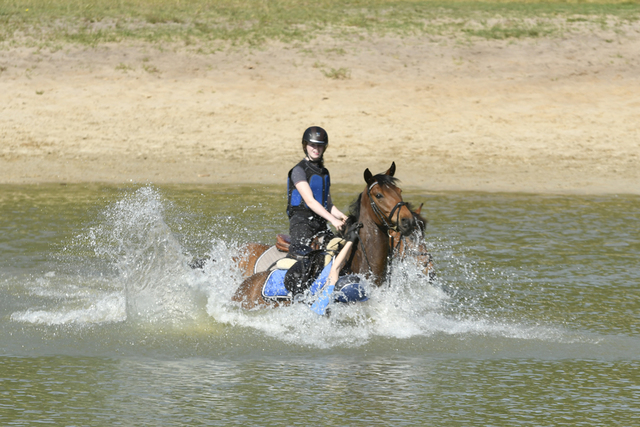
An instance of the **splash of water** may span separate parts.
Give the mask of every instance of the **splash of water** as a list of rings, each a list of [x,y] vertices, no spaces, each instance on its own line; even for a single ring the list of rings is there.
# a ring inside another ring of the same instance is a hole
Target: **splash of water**
[[[458,299],[446,290],[445,281],[430,282],[423,272],[423,267],[410,258],[400,261],[395,261],[392,269],[393,273],[388,284],[379,288],[368,286],[370,298],[367,302],[348,305],[335,303],[330,305],[330,316],[321,317],[312,312],[307,304],[302,303],[280,308],[246,311],[229,302],[235,286],[229,291],[229,282],[220,280],[215,274],[209,275],[207,289],[210,295],[206,311],[218,322],[229,325],[246,327],[260,331],[266,335],[288,343],[322,348],[341,347],[359,347],[374,339],[387,338],[406,340],[415,337],[428,337],[437,334],[487,336],[521,339],[563,340],[563,335],[558,329],[501,320],[486,313],[485,317],[474,316],[465,312],[465,308],[477,305],[478,301],[473,298]],[[474,268],[457,258],[461,275],[472,281],[482,280]],[[457,310],[450,310],[450,304],[461,305]],[[480,309],[474,307],[473,313]]]
[[[35,310],[31,309],[21,312],[16,312],[11,315],[11,321],[50,325],[80,324],[84,325],[98,323],[111,323],[123,321],[125,302],[123,296],[119,293],[113,293],[96,300],[91,301],[88,307],[78,308],[69,308],[60,310]]]
[[[192,285],[191,275],[187,263],[188,258],[179,242],[165,221],[165,213],[168,202],[163,200],[159,191],[150,187],[143,187],[126,196],[105,211],[103,220],[99,226],[90,230],[89,235],[91,244],[97,256],[107,258],[116,268],[125,298],[127,322],[158,322],[179,324],[195,318],[200,297]]]
[[[243,279],[234,259],[240,245],[228,239],[212,239],[208,244],[210,261],[201,269],[193,269],[188,265],[191,258],[169,225],[171,215],[181,216],[157,189],[147,186],[130,192],[102,212],[95,226],[89,228],[76,239],[78,245],[93,251],[94,259],[106,264],[113,273],[93,282],[85,277],[66,279],[62,277],[46,277],[33,288],[33,292],[64,294],[69,302],[54,310],[32,309],[12,314],[13,321],[49,324],[86,324],[124,322],[132,325],[167,324],[183,329],[199,323],[224,325],[238,331],[237,327],[250,328],[274,339],[293,344],[325,348],[338,346],[357,347],[377,338],[409,339],[443,333],[448,335],[469,334],[531,339],[558,339],[558,331],[501,320],[495,316],[474,317],[468,313],[483,312],[477,299],[466,300],[453,297],[443,290],[446,280],[433,286],[422,273],[422,267],[409,260],[395,262],[390,283],[380,288],[370,288],[370,301],[353,305],[331,304],[331,316],[321,317],[312,312],[307,304],[296,304],[284,308],[248,311],[242,309],[230,299]],[[448,259],[448,268],[471,282],[479,280],[477,268],[451,252],[450,243],[443,243],[438,249],[439,255]],[[450,310],[451,304],[459,304],[459,310]],[[234,224],[242,224],[242,218],[236,218]]]

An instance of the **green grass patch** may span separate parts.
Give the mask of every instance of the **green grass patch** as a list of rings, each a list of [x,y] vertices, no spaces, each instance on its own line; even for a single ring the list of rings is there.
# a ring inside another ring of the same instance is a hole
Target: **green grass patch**
[[[229,45],[260,45],[271,39],[288,43],[307,41],[321,34],[329,34],[337,38],[344,37],[377,35],[471,37],[492,39],[546,37],[567,32],[567,26],[588,25],[622,25],[640,20],[640,0],[592,2],[588,1],[563,2],[557,1],[454,1],[326,0],[25,0],[0,0],[0,43],[14,45],[41,45],[69,43],[93,46],[103,43],[133,40],[155,43],[181,43],[200,46],[215,43]]]
[[[461,30],[468,35],[487,39],[502,40],[507,39],[534,38],[546,36],[553,34],[556,30],[552,25],[536,23],[532,25],[527,23],[515,22],[517,23],[509,22],[502,24],[497,24],[490,27],[478,29],[471,29],[465,28]]]
[[[142,67],[145,71],[152,74],[161,72],[160,71],[156,66],[148,64],[144,64]]]
[[[337,69],[333,68],[327,71],[328,70],[321,70],[324,76],[328,78],[339,80],[343,80],[348,79],[351,77],[351,73],[349,69],[347,68],[342,67]]]
[[[123,63],[119,63],[115,68],[117,70],[121,71],[126,72],[134,70],[133,67]]]

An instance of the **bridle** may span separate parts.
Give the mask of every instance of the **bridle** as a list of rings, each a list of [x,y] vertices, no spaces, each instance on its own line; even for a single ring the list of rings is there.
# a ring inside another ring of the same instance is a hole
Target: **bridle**
[[[367,195],[371,206],[378,219],[383,223],[387,230],[387,234],[390,230],[398,232],[399,230],[399,219],[400,211],[402,207],[407,205],[409,203],[402,201],[398,202],[391,211],[388,216],[385,216],[381,210],[374,201],[371,195],[371,190],[375,185],[379,185],[379,182],[374,182],[368,187],[367,191]],[[393,225],[393,214],[397,212],[395,225]]]

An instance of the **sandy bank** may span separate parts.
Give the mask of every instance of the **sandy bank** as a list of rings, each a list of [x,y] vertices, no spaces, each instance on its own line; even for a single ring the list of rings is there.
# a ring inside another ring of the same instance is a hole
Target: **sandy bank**
[[[598,34],[575,35],[570,38],[480,42],[463,45],[452,42],[388,38],[354,42],[319,39],[304,48],[273,44],[258,50],[231,50],[210,55],[194,54],[182,49],[160,51],[149,46],[111,45],[90,49],[70,46],[52,53],[19,48],[0,50],[0,183],[76,182],[233,183],[283,183],[288,169],[301,157],[300,137],[307,125],[322,125],[330,134],[330,147],[326,159],[334,183],[361,183],[363,170],[384,171],[394,159],[403,185],[431,190],[465,190],[567,193],[640,193],[640,39],[638,30],[613,42]]]

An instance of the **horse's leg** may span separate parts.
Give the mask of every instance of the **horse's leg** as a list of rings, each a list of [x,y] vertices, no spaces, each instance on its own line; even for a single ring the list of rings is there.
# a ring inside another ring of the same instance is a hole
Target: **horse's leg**
[[[257,260],[264,252],[271,247],[268,245],[256,243],[249,243],[240,250],[239,255],[233,258],[238,264],[238,266],[242,272],[244,277],[248,277],[253,275],[254,270]]]
[[[260,306],[273,305],[269,302],[265,301],[262,296],[262,287],[270,272],[266,271],[252,275],[244,280],[238,288],[232,298],[233,301],[241,303],[243,308],[250,309]]]

